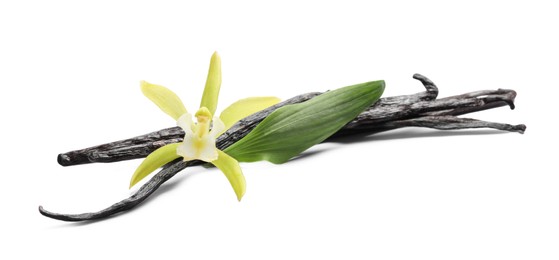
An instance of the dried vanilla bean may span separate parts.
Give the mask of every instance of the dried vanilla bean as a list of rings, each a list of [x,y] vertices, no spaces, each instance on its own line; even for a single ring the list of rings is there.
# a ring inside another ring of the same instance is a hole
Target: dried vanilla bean
[[[181,160],[177,160],[177,161],[169,163],[168,166],[163,169],[155,175],[134,194],[128,198],[114,204],[107,208],[97,212],[77,214],[62,214],[50,212],[46,210],[41,206],[39,206],[39,210],[42,215],[55,219],[65,221],[79,221],[103,219],[120,212],[123,212],[131,209],[145,200],[165,182],[171,178],[176,174],[187,167],[201,164],[203,162],[197,161],[191,161],[185,162]]]
[[[67,166],[91,163],[100,162],[114,162],[145,157],[155,150],[167,144],[180,142],[183,140],[184,132],[180,127],[171,127],[143,135],[128,139],[109,143],[84,149],[69,152],[58,155],[57,160],[60,165]],[[310,99],[320,94],[322,94],[317,92],[299,95],[290,99],[286,100],[266,109],[245,118],[230,128],[224,135],[238,135],[240,129],[253,127],[278,108],[286,105],[300,103]],[[242,132],[244,137],[246,133]],[[233,142],[239,139],[234,139]]]
[[[513,125],[489,122],[473,119],[455,117],[459,115],[508,105],[514,110],[514,100],[516,93],[512,90],[478,91],[455,96],[437,99],[438,89],[430,80],[416,73],[413,78],[420,80],[424,84],[426,91],[411,95],[382,98],[339,131],[333,137],[350,135],[360,133],[376,133],[408,126],[433,128],[442,130],[476,128],[491,128],[499,130],[523,133],[526,125]],[[144,157],[156,149],[166,144],[182,141],[183,132],[177,127],[160,130],[146,135],[62,154],[58,158],[58,162],[64,166],[94,162],[111,162]],[[117,213],[126,211],[138,205],[152,194],[157,188],[176,174],[187,167],[202,164],[200,161],[183,162],[181,159],[170,163],[147,182],[132,196],[98,212],[78,214],[60,214],[47,211],[40,206],[38,211],[45,216],[64,221],[78,221],[102,219]],[[240,121],[219,137],[216,144],[219,149],[224,149],[248,134],[255,126],[274,110],[285,105],[303,102],[321,93],[310,93],[295,97],[267,109],[254,114]]]
[[[437,118],[429,117],[421,120],[425,124],[419,125],[394,124],[390,122],[418,118],[428,115],[449,116],[455,116],[507,105],[513,109],[516,93],[512,90],[494,90],[478,91],[455,96],[437,99],[438,89],[430,80],[419,74],[415,74],[414,78],[421,81],[427,91],[414,94],[382,98],[337,133],[335,136],[343,136],[352,134],[356,132],[369,132],[373,133],[390,130],[401,127],[412,126],[419,126],[440,129],[451,129],[444,126],[448,121],[437,121]],[[133,138],[60,154],[57,159],[60,165],[67,166],[98,162],[114,162],[145,157],[158,148],[170,143],[180,142],[184,133],[179,127],[171,127]],[[239,128],[254,126],[276,109],[285,105],[303,102],[321,93],[309,93],[294,97],[244,119],[230,129],[226,134],[236,134]],[[502,126],[498,124],[487,124],[486,127],[500,130],[509,131],[510,127]],[[477,128],[479,124],[470,126],[463,123],[456,129]]]

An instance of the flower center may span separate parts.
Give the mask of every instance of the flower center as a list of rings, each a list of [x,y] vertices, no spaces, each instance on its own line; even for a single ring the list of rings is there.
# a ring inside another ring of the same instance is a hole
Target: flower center
[[[211,112],[205,107],[201,107],[194,116],[197,122],[196,124],[192,121],[192,116],[188,113],[180,117],[177,123],[185,132],[184,141],[177,149],[177,154],[184,157],[185,160],[202,160],[207,162],[211,162],[217,159],[218,156],[216,146],[216,137],[225,128],[219,118],[212,118]]]
[[[197,123],[195,127],[195,135],[196,135],[201,138],[205,137],[209,132],[211,120],[212,116],[210,111],[205,107],[201,107],[196,113],[195,116],[197,120]]]

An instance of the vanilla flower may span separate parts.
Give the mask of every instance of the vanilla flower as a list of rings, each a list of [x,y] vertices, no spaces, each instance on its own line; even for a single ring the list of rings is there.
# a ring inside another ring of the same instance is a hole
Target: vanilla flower
[[[182,102],[175,93],[165,87],[142,81],[141,86],[142,92],[162,110],[177,121],[177,125],[183,129],[185,133],[183,142],[166,145],[150,153],[137,169],[131,179],[130,188],[156,169],[177,158],[182,157],[184,161],[199,160],[213,164],[223,172],[234,189],[238,200],[242,198],[246,189],[245,179],[237,160],[226,153],[216,148],[216,138],[239,120],[253,113],[278,103],[280,99],[273,97],[256,97],[239,100],[224,110],[219,117],[213,117],[216,109],[221,82],[221,61],[217,52],[212,55],[206,84],[199,109],[194,115],[195,123],[193,117],[186,109]]]

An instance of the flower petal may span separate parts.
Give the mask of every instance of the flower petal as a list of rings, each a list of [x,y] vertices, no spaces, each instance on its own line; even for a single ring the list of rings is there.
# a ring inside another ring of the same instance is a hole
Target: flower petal
[[[211,57],[209,70],[206,83],[201,102],[200,107],[204,107],[208,108],[212,115],[214,114],[217,107],[219,93],[222,80],[221,69],[221,60],[217,52],[213,52],[215,53]]]
[[[216,138],[222,133],[226,130],[225,126],[223,122],[220,118],[216,117],[214,117],[212,121],[212,127],[209,134],[215,138]]]
[[[209,162],[213,161],[217,159],[219,155],[218,156],[216,145],[216,139],[209,135],[207,135],[202,138],[201,144],[198,148],[198,150],[199,154],[197,159],[204,161]]]
[[[251,97],[236,101],[220,113],[220,118],[225,125],[225,130],[229,129],[230,127],[241,119],[254,113],[262,110],[276,104],[282,100],[276,97]]]
[[[164,146],[156,150],[147,156],[144,160],[136,170],[133,175],[130,182],[130,188],[152,172],[169,162],[173,161],[175,159],[180,157],[177,153],[177,148],[181,143],[172,143]]]
[[[246,189],[246,184],[244,176],[238,162],[232,157],[228,155],[224,152],[216,149],[219,155],[217,160],[210,162],[222,171],[225,175],[229,181],[235,192],[239,202],[245,193]]]
[[[194,130],[195,125],[192,119],[192,115],[188,113],[186,113],[184,114],[178,118],[177,123],[178,126],[182,128],[186,135],[192,135]]]
[[[161,110],[172,117],[176,120],[182,115],[186,113],[187,111],[184,105],[178,96],[173,92],[167,88],[162,86],[149,83],[145,81],[141,81],[141,89],[144,95],[157,105]]]
[[[212,136],[208,135],[201,137],[195,134],[193,135],[185,135],[184,140],[177,148],[176,153],[181,156],[187,161],[194,160],[201,160],[206,162],[210,162],[216,160],[218,156],[217,150],[215,144],[215,140]]]

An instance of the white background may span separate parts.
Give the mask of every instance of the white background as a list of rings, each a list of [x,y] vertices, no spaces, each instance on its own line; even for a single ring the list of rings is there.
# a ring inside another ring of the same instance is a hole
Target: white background
[[[241,1],[192,3],[125,1],[4,1],[0,2],[1,162],[0,259],[119,259],[559,259],[559,180],[556,167],[558,71],[558,9],[546,1],[473,1],[458,3],[447,1],[328,2],[282,1],[275,4]],[[385,96],[422,92],[422,85],[410,77],[419,72],[431,78],[439,86],[441,97],[484,89],[511,88],[518,92],[516,111],[502,108],[470,115],[474,118],[529,126],[525,135],[482,130],[444,132],[421,129],[404,129],[359,139],[319,145],[312,149],[309,156],[281,165],[266,163],[241,164],[247,180],[247,193],[240,204],[223,175],[216,169],[190,168],[182,172],[139,207],[125,214],[93,223],[67,223],[45,218],[36,210],[39,205],[56,212],[79,213],[99,210],[129,195],[128,182],[139,160],[62,168],[55,160],[58,153],[138,135],[174,125],[174,121],[158,110],[139,90],[140,79],[167,86],[177,92],[191,111],[198,108],[210,56],[217,49],[223,60],[223,82],[218,111],[239,98],[272,94],[284,99],[309,91],[322,91],[371,80],[386,79]]]

